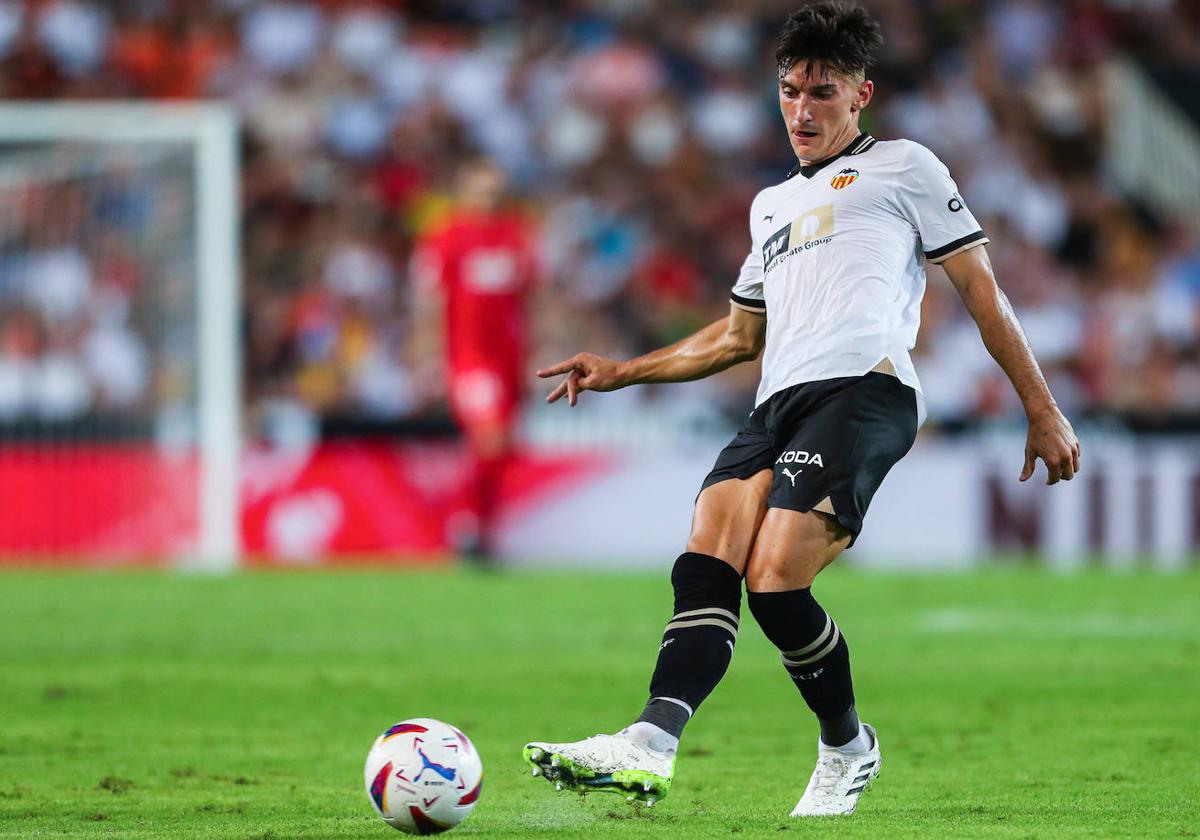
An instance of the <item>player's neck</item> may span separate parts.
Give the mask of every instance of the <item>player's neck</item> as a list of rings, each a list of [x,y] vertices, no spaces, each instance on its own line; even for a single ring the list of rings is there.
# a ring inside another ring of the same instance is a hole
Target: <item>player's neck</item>
[[[808,168],[819,165],[835,158],[847,151],[857,138],[861,136],[861,132],[858,125],[858,121],[856,119],[847,129],[847,133],[842,137],[840,141],[831,147],[835,150],[826,156],[816,160],[808,160],[800,159],[799,163],[801,167]]]

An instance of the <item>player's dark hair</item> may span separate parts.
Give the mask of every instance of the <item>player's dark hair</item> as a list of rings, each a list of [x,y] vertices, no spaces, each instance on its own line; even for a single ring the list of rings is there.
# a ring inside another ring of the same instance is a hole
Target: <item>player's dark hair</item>
[[[819,63],[840,74],[852,77],[864,75],[874,63],[876,52],[883,43],[879,25],[862,6],[837,0],[824,1],[803,7],[789,15],[780,34],[776,54],[779,76],[784,76],[800,61],[810,67],[814,63]]]

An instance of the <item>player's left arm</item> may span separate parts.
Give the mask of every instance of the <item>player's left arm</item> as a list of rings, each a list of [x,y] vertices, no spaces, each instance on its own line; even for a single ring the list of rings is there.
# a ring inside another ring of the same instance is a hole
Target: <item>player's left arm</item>
[[[419,242],[410,263],[410,304],[413,315],[413,328],[411,336],[413,356],[417,361],[415,371],[419,393],[423,402],[430,402],[444,396],[446,385],[446,338],[445,334],[446,302],[442,275],[444,268],[439,252],[438,243],[431,236]]]
[[[1029,421],[1024,466],[1019,480],[1026,481],[1033,473],[1036,459],[1041,458],[1047,466],[1047,484],[1055,484],[1059,479],[1070,480],[1080,469],[1080,445],[1072,427],[1055,402],[1026,337],[1007,297],[997,284],[985,247],[980,245],[957,253],[941,263],[979,329],[984,344],[1012,383],[1024,406]]]

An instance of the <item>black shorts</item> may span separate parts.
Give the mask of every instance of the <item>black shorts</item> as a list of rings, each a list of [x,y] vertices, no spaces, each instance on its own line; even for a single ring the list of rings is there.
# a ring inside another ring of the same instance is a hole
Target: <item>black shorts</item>
[[[775,393],[753,411],[733,440],[721,451],[701,490],[729,478],[747,479],[765,469],[773,469],[774,474],[767,507],[803,511],[818,509],[833,516],[856,539],[861,530],[863,518],[872,498],[890,468],[906,454],[914,442],[919,422],[916,391],[888,373],[872,372],[864,376],[846,377],[799,384]]]

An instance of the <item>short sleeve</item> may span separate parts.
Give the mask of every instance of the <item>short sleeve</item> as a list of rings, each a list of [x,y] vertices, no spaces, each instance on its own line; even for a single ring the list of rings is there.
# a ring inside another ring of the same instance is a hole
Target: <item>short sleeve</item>
[[[901,179],[898,193],[901,211],[918,232],[924,257],[931,263],[939,263],[956,254],[989,241],[978,222],[964,202],[947,168],[934,154],[924,147],[914,143]]]
[[[742,265],[731,293],[731,302],[742,309],[761,314],[767,313],[763,287],[764,273],[764,265],[762,252],[754,241],[752,232],[751,237],[752,241],[750,250]],[[752,206],[751,217],[754,218],[754,210]]]

